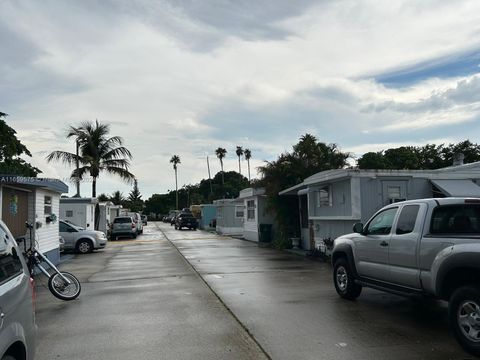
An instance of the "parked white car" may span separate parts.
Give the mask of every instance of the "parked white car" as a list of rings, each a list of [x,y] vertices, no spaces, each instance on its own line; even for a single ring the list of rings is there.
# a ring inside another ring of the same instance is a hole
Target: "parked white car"
[[[130,212],[126,215],[132,217],[136,227],[136,230],[137,234],[142,234],[143,232],[143,223],[140,213]]]
[[[21,250],[17,245],[12,235],[4,223],[0,219],[0,332],[0,359],[18,359],[33,360],[35,352],[36,333],[35,314],[35,292],[33,279],[31,278]]]
[[[95,249],[100,249],[105,247],[107,243],[107,238],[104,232],[92,230],[87,230],[72,223],[60,219],[59,225],[60,236],[62,236],[64,240],[64,250],[73,250],[83,254],[91,252]]]

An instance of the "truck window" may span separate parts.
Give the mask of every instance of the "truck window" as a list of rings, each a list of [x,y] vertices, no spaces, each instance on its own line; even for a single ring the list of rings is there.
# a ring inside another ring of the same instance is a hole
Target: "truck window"
[[[407,205],[402,208],[398,221],[396,230],[396,234],[398,235],[411,233],[414,229],[416,221],[420,206],[418,205]]]
[[[21,274],[23,270],[22,265],[16,250],[13,246],[12,242],[8,234],[0,227],[0,241],[2,242],[2,246],[0,248],[0,285],[4,284],[9,280]]]
[[[377,214],[369,223],[366,230],[366,234],[371,235],[385,235],[390,233],[392,227],[396,212],[397,212],[398,208],[390,208]]]
[[[476,204],[460,204],[458,205],[449,205],[439,206],[434,209],[430,226],[430,234],[480,234],[480,205]]]

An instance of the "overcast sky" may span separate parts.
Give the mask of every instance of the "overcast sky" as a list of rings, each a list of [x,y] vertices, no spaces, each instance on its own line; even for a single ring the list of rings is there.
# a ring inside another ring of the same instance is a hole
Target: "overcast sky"
[[[169,160],[174,153],[180,155],[179,185],[195,183],[208,176],[204,155],[209,154],[213,174],[221,169],[213,151],[220,146],[228,150],[224,170],[238,170],[235,146],[239,145],[252,150],[252,169],[290,149],[302,134],[312,133],[325,143],[337,143],[342,150],[360,154],[399,146],[457,142],[467,138],[480,143],[480,1],[440,1],[260,0],[194,0],[162,1],[136,0],[49,0],[43,1],[1,0],[0,5],[0,111],[8,113],[7,123],[16,129],[19,137],[33,153],[32,163],[42,169],[45,177],[66,178],[72,170],[59,163],[46,164],[44,157],[52,150],[74,151],[74,143],[65,139],[66,128],[86,120],[97,120],[111,124],[111,135],[121,135],[134,156],[131,169],[138,178],[140,189],[145,198],[174,188],[174,173]],[[131,187],[102,173],[97,191],[110,193],[118,189],[127,194]],[[90,184],[83,184],[82,195],[90,195]],[[241,171],[247,175],[245,162]]]

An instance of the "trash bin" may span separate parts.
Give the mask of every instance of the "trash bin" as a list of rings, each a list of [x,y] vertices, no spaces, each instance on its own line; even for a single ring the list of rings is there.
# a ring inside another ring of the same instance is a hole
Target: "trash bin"
[[[271,237],[272,233],[272,224],[260,224],[259,227],[259,242],[264,243],[268,243],[272,241]]]

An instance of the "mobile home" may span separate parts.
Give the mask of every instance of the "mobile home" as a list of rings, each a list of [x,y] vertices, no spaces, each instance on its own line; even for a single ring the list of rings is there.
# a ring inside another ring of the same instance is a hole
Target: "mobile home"
[[[243,236],[243,232],[244,210],[243,200],[231,199],[222,199],[213,201],[216,208],[216,232],[220,234],[226,235],[239,236]]]
[[[6,224],[15,238],[25,236],[29,242],[29,233],[26,228],[25,224],[26,220],[34,225],[32,234],[32,238],[36,240],[39,250],[47,256],[53,263],[58,263],[60,255],[59,250],[59,227],[57,219],[59,215],[59,201],[62,193],[68,193],[68,186],[60,180],[54,179],[5,175],[0,177],[0,217]]]
[[[344,169],[323,171],[306,178],[302,183],[280,192],[283,196],[297,196],[300,215],[302,249],[312,249],[320,241],[328,238],[333,239],[343,234],[350,233],[354,223],[359,222],[365,223],[377,210],[389,203],[405,200],[434,197],[461,196],[480,197],[480,162],[432,170],[374,170]]]
[[[260,224],[274,225],[274,217],[273,213],[267,210],[266,197],[264,188],[248,188],[241,191],[238,199],[243,202],[244,215],[243,230],[243,237],[248,240],[258,242],[259,240],[259,236]]]

